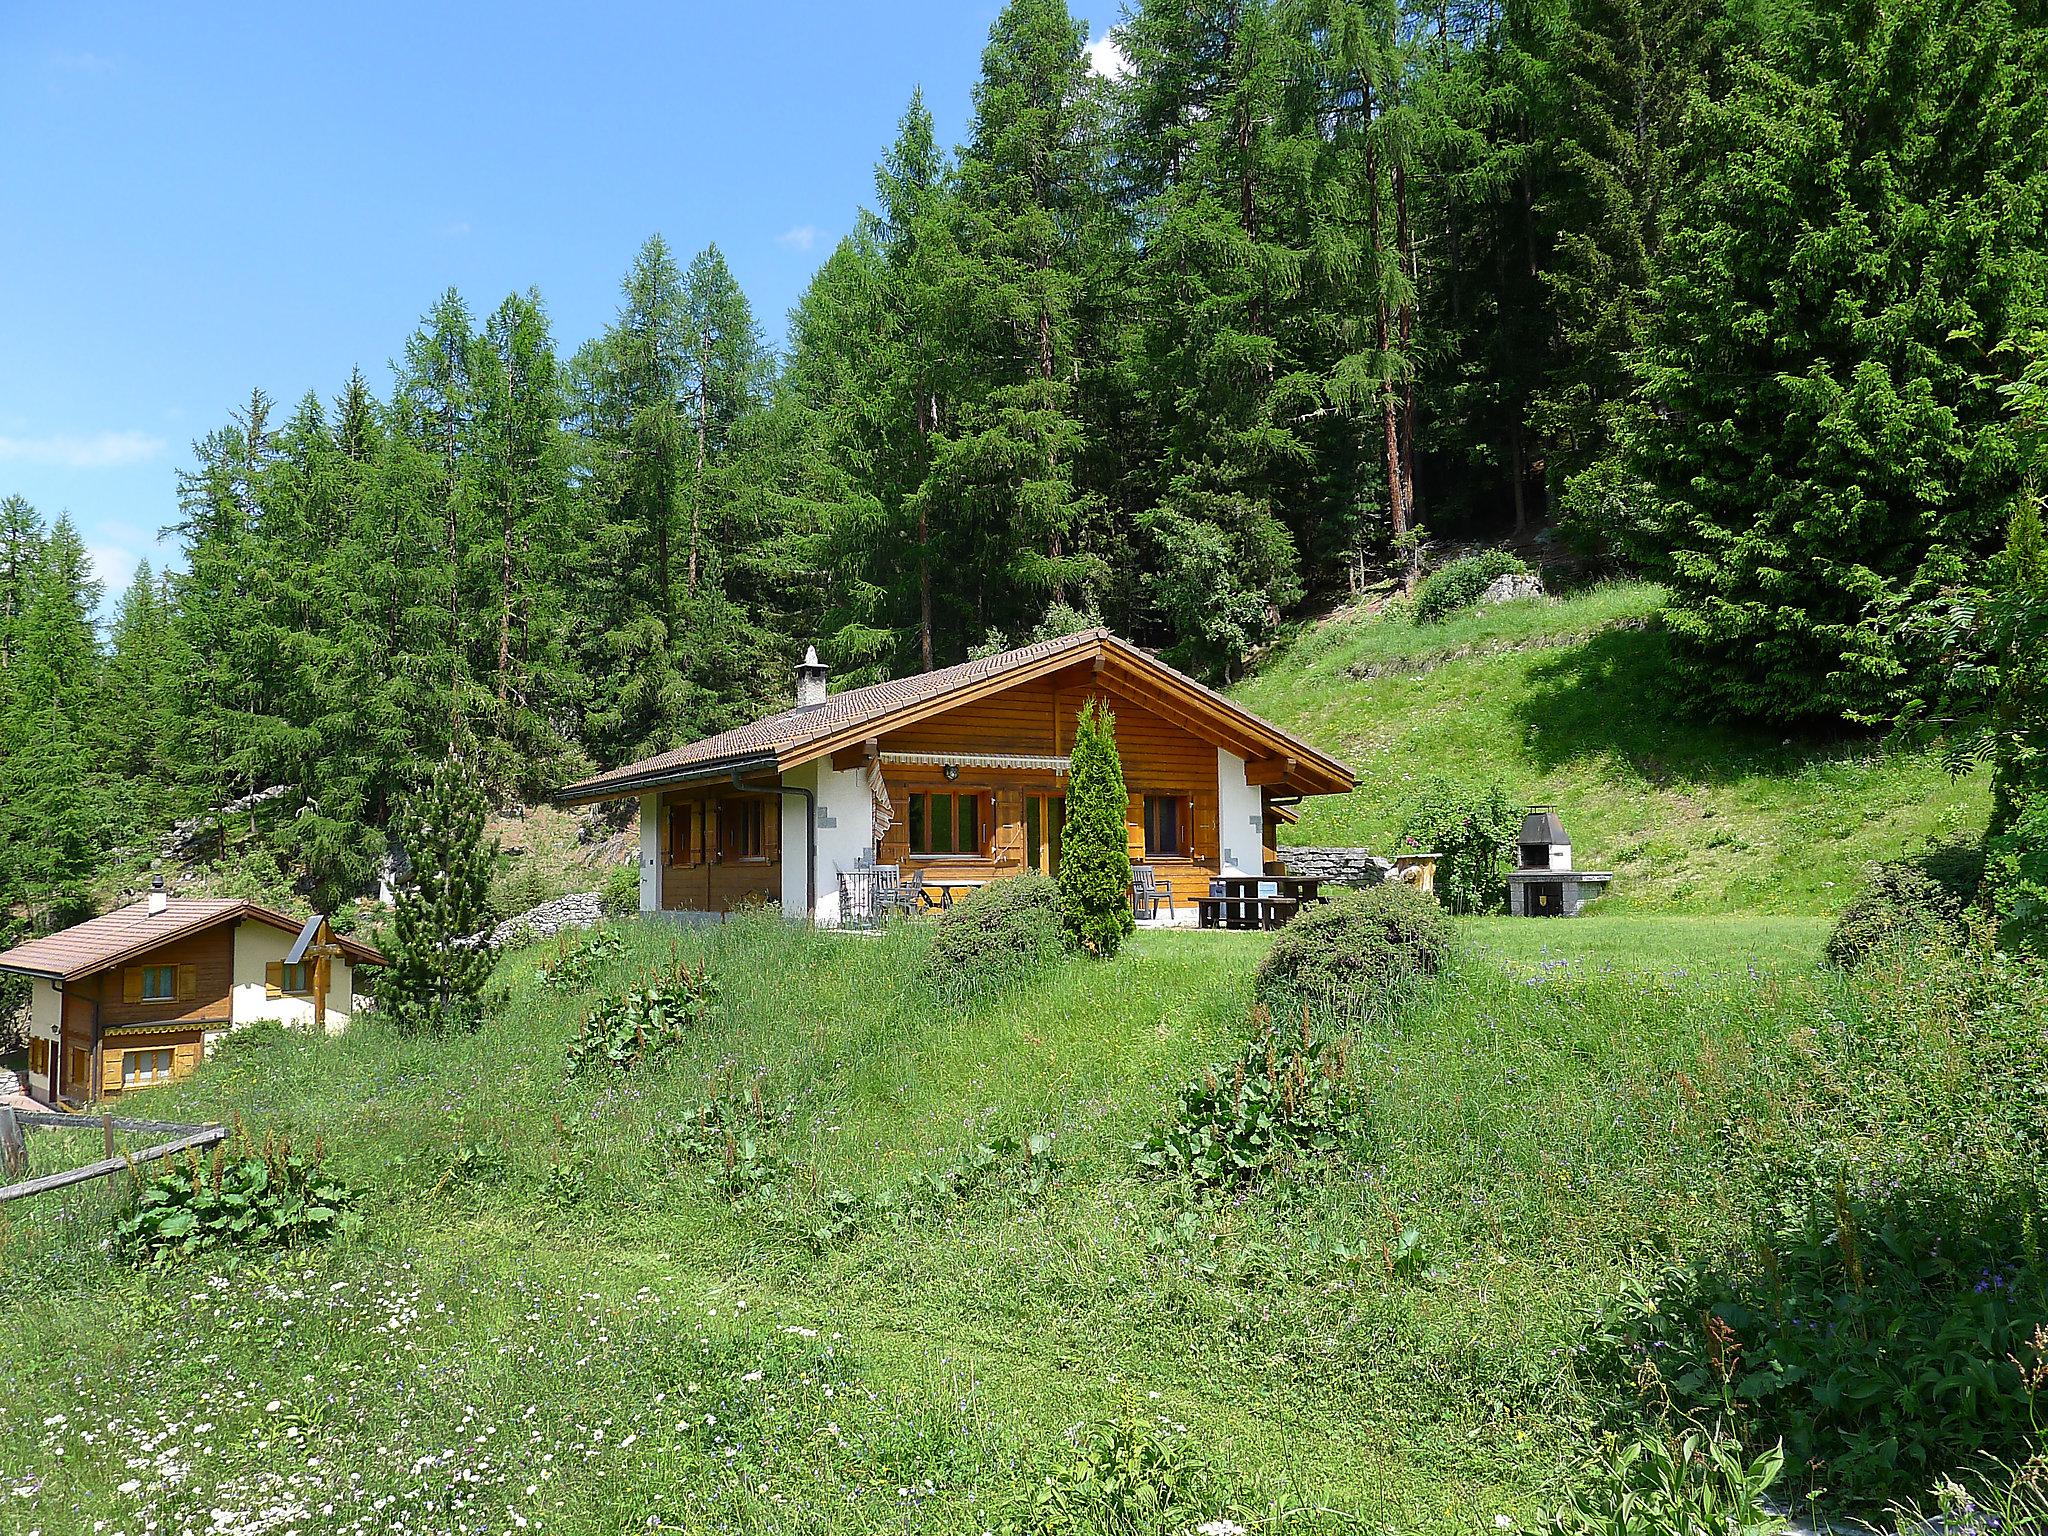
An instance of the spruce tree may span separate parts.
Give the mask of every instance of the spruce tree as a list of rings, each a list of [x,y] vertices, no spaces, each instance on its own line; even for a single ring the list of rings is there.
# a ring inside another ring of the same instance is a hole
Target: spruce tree
[[[2048,318],[2048,126],[2039,91],[2048,38],[2002,3],[1863,0],[1802,19],[1763,55],[1732,70],[1729,90],[1699,112],[1700,130],[1647,344],[1635,364],[1640,390],[1625,419],[1627,445],[1654,512],[1645,556],[1670,585],[1674,654],[1686,686],[1721,711],[1785,722],[1891,718],[1901,700],[1930,684],[1933,658],[1911,621],[1957,574],[1996,550],[2020,492],[2019,456],[2003,396],[2002,350]]]
[[[1070,751],[1064,837],[1058,874],[1062,920],[1079,945],[1100,958],[1114,957],[1135,926],[1131,895],[1131,867],[1126,826],[1128,797],[1115,738],[1115,718],[1101,701],[1089,699],[1080,710]]]
[[[452,753],[438,762],[400,806],[393,820],[393,832],[407,864],[397,892],[389,963],[378,989],[379,1004],[400,1028],[413,1033],[447,1033],[478,1028],[494,1003],[488,988],[497,953],[487,940],[489,884],[497,845],[484,839],[487,808],[473,766]]]

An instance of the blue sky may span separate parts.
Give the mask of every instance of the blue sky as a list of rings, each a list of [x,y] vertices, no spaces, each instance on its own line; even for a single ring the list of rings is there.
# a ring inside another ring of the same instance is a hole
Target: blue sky
[[[642,239],[659,230],[684,257],[714,240],[725,251],[773,342],[810,274],[872,192],[872,167],[920,83],[946,140],[958,142],[996,0],[579,4],[117,5],[0,0],[0,494],[23,493],[48,517],[69,510],[110,589],[125,584],[139,555],[163,562],[155,536],[175,516],[174,475],[189,447],[259,385],[287,407],[310,387],[329,399],[357,364],[381,392],[408,333],[437,294],[452,284],[482,313],[510,290],[539,287],[565,354],[611,319],[620,278]],[[1115,19],[1116,0],[1077,4],[1099,39]]]

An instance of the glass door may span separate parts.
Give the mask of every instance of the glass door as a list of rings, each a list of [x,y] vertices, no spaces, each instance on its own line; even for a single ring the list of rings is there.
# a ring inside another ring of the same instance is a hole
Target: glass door
[[[1027,869],[1051,875],[1056,873],[1063,839],[1064,815],[1064,796],[1026,794],[1024,802],[1024,837]]]

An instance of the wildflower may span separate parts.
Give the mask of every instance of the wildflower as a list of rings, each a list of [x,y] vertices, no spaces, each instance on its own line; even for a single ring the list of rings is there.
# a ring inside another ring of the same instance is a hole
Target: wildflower
[[[1200,1536],[1247,1536],[1247,1531],[1245,1527],[1228,1518],[1219,1517],[1199,1524],[1196,1529]]]
[[[1494,1524],[1497,1529],[1511,1529],[1514,1523],[1512,1517],[1502,1512],[1494,1517]]]

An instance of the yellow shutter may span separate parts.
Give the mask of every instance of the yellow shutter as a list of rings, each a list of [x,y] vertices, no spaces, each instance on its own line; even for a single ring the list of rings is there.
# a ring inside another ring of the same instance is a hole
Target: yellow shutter
[[[188,1076],[197,1069],[203,1054],[203,1046],[200,1041],[178,1044],[175,1049],[172,1076],[174,1081]]]
[[[1190,857],[1199,859],[1214,850],[1217,842],[1216,816],[1212,801],[1199,811],[1195,796],[1183,798],[1182,811],[1187,829],[1187,851]],[[1201,813],[1201,821],[1196,819]]]
[[[266,962],[265,971],[266,998],[276,998],[281,996],[283,991],[283,963],[279,961]]]
[[[194,1001],[198,995],[196,964],[181,964],[176,967],[176,993],[179,1001]]]
[[[121,1073],[123,1053],[117,1050],[108,1049],[103,1051],[102,1066],[102,1092],[118,1093],[121,1088]]]
[[[1142,794],[1132,794],[1128,796],[1126,821],[1127,852],[1133,863],[1142,863],[1146,857],[1144,822],[1144,802]]]
[[[140,967],[126,967],[122,972],[123,1002],[131,1004],[142,1001],[142,972]]]

